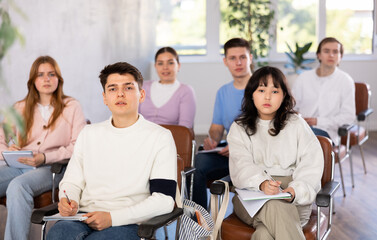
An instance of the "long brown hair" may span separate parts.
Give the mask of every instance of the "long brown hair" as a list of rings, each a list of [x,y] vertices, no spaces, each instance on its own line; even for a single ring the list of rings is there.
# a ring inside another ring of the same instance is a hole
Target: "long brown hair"
[[[35,81],[38,76],[38,69],[41,64],[48,63],[54,68],[56,76],[58,79],[58,84],[57,88],[53,93],[51,101],[51,105],[54,109],[47,126],[44,128],[49,128],[53,129],[57,119],[58,119],[66,105],[63,100],[68,97],[63,92],[63,85],[64,81],[62,77],[60,69],[56,61],[52,57],[48,56],[39,56],[33,63],[30,70],[28,83],[27,81],[28,92],[25,98],[20,102],[24,101],[25,105],[22,114],[25,124],[25,134],[19,137],[20,148],[27,144],[28,138],[31,134],[31,129],[33,125],[34,121],[34,113],[36,105],[39,101],[40,97],[39,93],[35,85]]]

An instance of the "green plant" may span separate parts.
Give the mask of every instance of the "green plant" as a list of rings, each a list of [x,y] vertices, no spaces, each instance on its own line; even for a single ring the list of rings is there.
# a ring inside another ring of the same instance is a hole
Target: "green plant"
[[[5,4],[0,0],[0,62],[0,85],[2,88],[7,90],[7,88],[2,74],[1,63],[6,54],[12,45],[18,40],[23,44],[24,40],[22,36],[19,32],[17,28],[12,24],[10,16],[8,12],[8,7],[10,6],[14,8],[18,13],[24,16],[20,10],[14,4],[12,0],[7,1],[9,5]],[[6,141],[8,142],[12,139],[17,142],[17,138],[14,130],[17,129],[20,134],[24,134],[24,125],[22,117],[11,107],[0,106],[0,127],[2,127],[4,131]],[[5,95],[1,97],[5,100]],[[8,93],[5,90],[4,93]]]
[[[311,67],[307,66],[309,64],[315,62],[315,59],[311,58],[306,59],[304,58],[304,54],[308,52],[312,44],[312,42],[308,42],[310,43],[306,43],[303,47],[300,47],[297,42],[296,45],[296,49],[294,52],[292,49],[287,42],[286,44],[289,50],[289,52],[285,52],[288,58],[288,62],[283,66],[286,68],[290,68],[294,69],[293,73],[295,73],[300,74],[302,71],[311,69]]]
[[[227,0],[229,10],[224,15],[225,20],[228,22],[230,28],[236,28],[239,36],[248,40],[251,48],[251,52],[254,60],[265,57],[268,55],[270,47],[269,40],[273,36],[270,32],[270,28],[275,12],[271,8],[271,4],[270,0]],[[258,61],[258,66],[266,65],[266,62],[262,62]]]

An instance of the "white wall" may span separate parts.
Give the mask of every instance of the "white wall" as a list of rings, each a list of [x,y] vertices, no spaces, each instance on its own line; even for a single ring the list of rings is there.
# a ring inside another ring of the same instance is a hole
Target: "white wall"
[[[35,0],[31,1],[13,0],[25,15],[26,19],[12,8],[8,9],[14,25],[18,27],[25,39],[25,43],[22,47],[17,41],[12,47],[1,64],[3,71],[3,78],[10,91],[4,91],[4,86],[0,86],[0,110],[3,104],[11,104],[25,97],[27,90],[26,84],[28,80],[29,70],[34,60],[40,55],[49,55],[57,61],[61,69],[64,80],[64,93],[78,99],[82,105],[85,116],[93,122],[103,121],[109,117],[110,113],[102,101],[102,88],[98,76],[100,72],[106,65],[120,61],[127,61],[139,68],[143,73],[149,74],[149,59],[153,58],[153,53],[155,46],[154,38],[155,34],[153,25],[156,16],[153,7],[149,7],[155,2],[151,0],[98,0],[94,1],[88,0],[77,1],[73,0]]]

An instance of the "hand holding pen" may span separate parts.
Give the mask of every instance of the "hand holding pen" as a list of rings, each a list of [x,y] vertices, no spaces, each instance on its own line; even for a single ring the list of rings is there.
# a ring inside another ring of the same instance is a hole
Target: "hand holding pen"
[[[75,216],[78,210],[78,205],[76,201],[70,199],[67,194],[65,190],[64,189],[65,198],[61,198],[59,204],[58,202],[58,207],[59,213],[63,216]]]
[[[293,200],[295,193],[293,188],[289,187],[286,189],[282,189],[281,186],[281,181],[277,181],[270,175],[268,173],[265,169],[264,172],[268,177],[271,180],[263,182],[263,183],[261,184],[266,183],[268,184],[267,188],[267,190],[265,185],[265,189],[268,191],[272,189],[273,192],[277,192],[272,194],[277,194],[280,192],[287,192],[291,195],[291,199],[288,199],[288,201],[289,201]],[[274,191],[277,189],[275,188],[278,188],[278,192]],[[267,192],[263,190],[266,194],[268,194]]]
[[[205,150],[215,149],[213,148],[217,147],[217,143],[218,144],[211,136],[210,133],[208,133],[208,137],[204,140],[204,142],[203,146]]]
[[[266,170],[264,170],[264,173],[268,176],[269,180],[264,181],[260,186],[260,188],[265,194],[269,195],[273,195],[277,194],[282,191],[283,191],[281,187],[280,188],[281,182],[282,181],[276,181],[268,174]]]

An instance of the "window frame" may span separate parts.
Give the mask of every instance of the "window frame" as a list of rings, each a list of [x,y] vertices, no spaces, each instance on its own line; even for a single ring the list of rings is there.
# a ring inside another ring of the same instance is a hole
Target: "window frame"
[[[181,62],[221,62],[223,56],[221,56],[220,51],[220,31],[221,14],[220,13],[220,1],[216,0],[206,0],[206,42],[207,54],[203,55],[184,55],[180,56]],[[356,61],[359,60],[377,60],[377,0],[374,0],[373,21],[373,35],[372,54],[346,54],[342,60]],[[322,39],[326,37],[326,0],[319,0],[318,9],[317,29],[316,30],[318,38],[318,42]],[[269,56],[266,60],[273,63],[286,62],[286,57],[284,53],[277,53],[276,49],[276,45],[273,39],[269,41],[271,47]],[[277,7],[277,0],[271,0],[272,4],[272,8],[276,11]],[[276,34],[276,30],[275,28],[277,19],[274,19],[271,30]],[[311,52],[306,55],[309,57],[315,58],[315,53]]]

